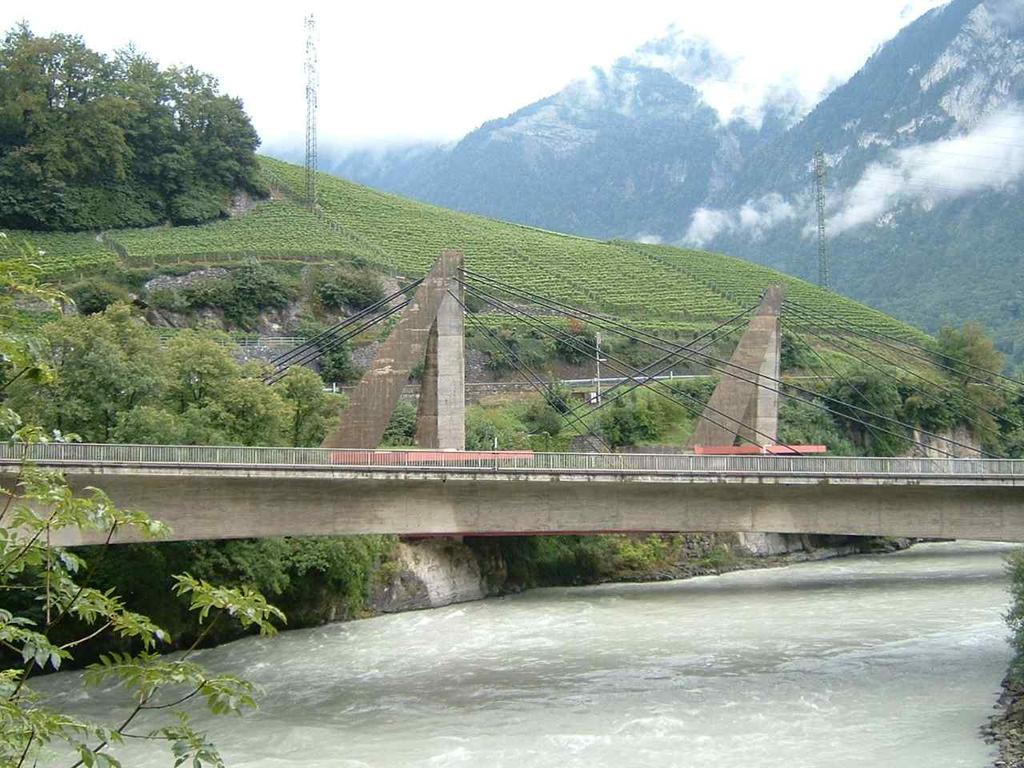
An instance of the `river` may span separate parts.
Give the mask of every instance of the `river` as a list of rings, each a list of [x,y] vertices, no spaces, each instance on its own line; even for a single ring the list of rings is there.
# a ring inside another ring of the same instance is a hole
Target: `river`
[[[1004,562],[1008,546],[974,543],[920,545],[893,555],[856,557],[674,582],[538,590],[499,599],[243,640],[200,653],[198,659],[213,669],[243,674],[266,692],[260,711],[243,717],[203,719],[229,766],[331,768],[365,766],[558,766],[852,767],[989,766],[994,752],[977,733],[991,713],[1010,656],[1001,615],[1008,601]],[[84,691],[75,672],[48,677],[41,685],[82,715],[112,718],[113,690]],[[134,744],[120,752],[127,766],[170,766],[169,753]]]

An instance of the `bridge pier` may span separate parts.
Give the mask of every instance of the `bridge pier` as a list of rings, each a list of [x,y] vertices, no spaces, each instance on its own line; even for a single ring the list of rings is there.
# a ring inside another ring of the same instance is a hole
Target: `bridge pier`
[[[423,361],[423,376],[417,420],[417,441],[422,448],[465,449],[465,427],[464,311],[461,304],[462,290],[458,277],[463,263],[463,254],[457,251],[445,251],[421,284],[351,396],[349,405],[338,428],[321,443],[324,448],[375,448],[379,445],[403,390],[416,366]]]
[[[423,448],[464,450],[465,446],[465,392],[464,309],[464,290],[460,282],[451,280],[438,308],[437,315],[429,334],[422,378],[417,417],[416,434],[417,444]],[[459,269],[462,263],[460,253],[456,258]]]
[[[772,286],[767,289],[755,314],[723,372],[723,377],[715,389],[690,441],[690,446],[732,446],[740,442],[763,446],[777,443],[779,395],[777,383],[780,378],[781,350],[781,335],[779,319],[784,293],[783,286]]]

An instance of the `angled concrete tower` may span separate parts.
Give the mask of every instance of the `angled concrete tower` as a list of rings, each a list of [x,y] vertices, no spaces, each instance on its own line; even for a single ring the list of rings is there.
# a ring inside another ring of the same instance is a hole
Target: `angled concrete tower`
[[[784,294],[783,286],[771,286],[765,291],[758,309],[730,359],[737,368],[722,366],[721,379],[713,393],[690,441],[690,446],[731,446],[741,442],[765,445],[777,443],[779,394],[777,382],[780,378],[781,336],[779,320]],[[735,375],[748,380],[743,382]]]
[[[423,361],[422,383],[416,430],[417,442],[420,447],[463,450],[465,446],[465,398],[464,313],[461,305],[462,291],[458,278],[463,261],[462,252],[445,251],[416,291],[411,302],[399,315],[399,320],[351,396],[349,405],[338,428],[321,443],[325,448],[377,448],[413,369]]]

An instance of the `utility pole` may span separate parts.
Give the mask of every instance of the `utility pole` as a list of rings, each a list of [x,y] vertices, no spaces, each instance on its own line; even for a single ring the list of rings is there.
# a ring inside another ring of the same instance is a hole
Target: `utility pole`
[[[595,347],[596,353],[595,357],[596,369],[595,387],[596,393],[595,399],[598,406],[601,406],[601,363],[605,361],[601,355],[601,344],[602,340],[600,330],[595,335]]]
[[[317,134],[318,84],[319,86],[315,17],[311,14],[305,18],[305,27],[307,35],[304,67],[306,78],[305,94],[306,100],[305,189],[306,203],[311,210],[316,208]]]
[[[830,288],[830,268],[825,227],[825,193],[826,165],[823,151],[820,145],[816,148],[814,159],[814,169],[817,217],[818,245],[818,284],[825,288]]]

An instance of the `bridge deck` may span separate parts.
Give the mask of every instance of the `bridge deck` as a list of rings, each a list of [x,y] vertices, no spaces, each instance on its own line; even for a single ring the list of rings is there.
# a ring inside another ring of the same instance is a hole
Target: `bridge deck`
[[[963,538],[1024,541],[1024,460],[979,459],[861,458],[818,456],[696,456],[692,455],[437,453],[370,451],[361,452],[282,448],[53,444],[29,446],[0,445],[0,476],[9,484],[26,456],[39,466],[62,469],[73,487],[100,485],[121,506],[143,510],[171,525],[174,539],[384,533],[411,535],[640,531],[760,531]],[[55,543],[87,543],[92,540],[65,532]]]
[[[549,453],[485,451],[341,450],[314,448],[55,443],[27,445],[0,443],[0,466],[16,464],[24,460],[47,466],[92,466],[96,468],[138,467],[194,469],[211,468],[226,470],[230,468],[268,469],[282,472],[316,470],[373,472],[380,470],[426,471],[437,473],[490,471],[500,473],[651,475],[744,476],[799,476],[856,479],[912,478],[942,480],[953,483],[970,479],[988,479],[1013,483],[1024,478],[1024,460],[1010,459],[751,455]]]

